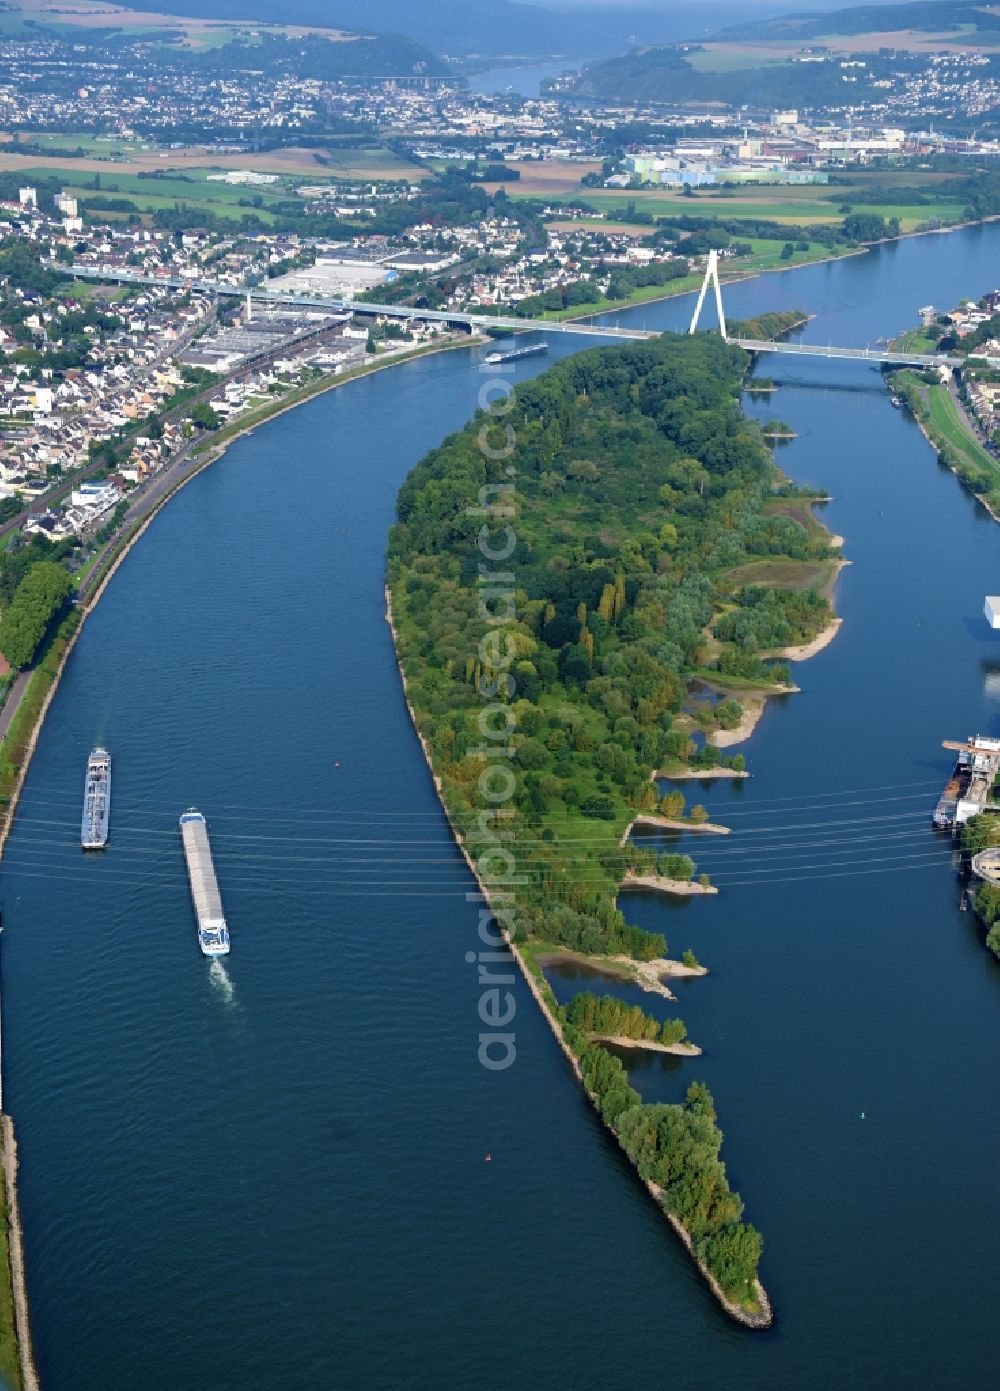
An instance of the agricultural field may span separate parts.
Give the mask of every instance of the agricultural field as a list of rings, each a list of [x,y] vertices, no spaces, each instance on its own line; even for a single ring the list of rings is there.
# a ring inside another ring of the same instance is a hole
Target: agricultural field
[[[9,0],[0,14],[0,34],[21,35],[42,30],[70,39],[81,30],[122,31],[137,38],[144,35],[168,32],[177,36],[184,47],[199,50],[215,48],[237,40],[250,44],[265,34],[293,37],[308,33],[319,35],[331,41],[350,40],[353,36],[341,30],[316,26],[287,26],[240,20],[209,20],[180,15],[130,9],[127,5],[108,4],[101,0],[73,0],[72,5],[66,5],[59,0]]]
[[[215,214],[220,217],[238,220],[243,213],[252,213],[268,226],[274,220],[268,206],[280,197],[273,186],[265,188],[173,180],[142,180],[135,190],[125,186],[126,180],[102,181],[101,190],[94,190],[92,186],[64,183],[65,191],[85,202],[87,198],[101,197],[129,199],[141,214],[148,214],[182,205],[193,211]],[[107,220],[126,219],[130,213],[123,211],[101,210],[93,215]],[[258,207],[254,202],[255,198],[261,200]]]
[[[36,146],[45,151],[53,151],[60,157],[65,157],[65,151],[79,152],[79,156],[105,160],[129,160],[162,148],[140,137],[107,136],[85,133],[34,132],[13,134],[5,132],[0,134],[0,143],[9,147],[9,153],[17,153],[18,145],[22,142]]]
[[[137,211],[148,214],[184,203],[188,208],[237,219],[242,213],[253,211],[266,225],[271,219],[267,205],[292,196],[282,185],[261,186],[228,184],[208,181],[209,170],[194,171],[185,177],[142,177],[124,172],[122,166],[99,165],[92,173],[86,160],[49,165],[39,161],[31,166],[31,173],[38,178],[52,177],[59,181],[65,191],[85,203],[89,199],[126,199],[133,203]],[[111,220],[128,217],[128,211],[100,211],[99,216]],[[260,199],[260,207],[253,207],[254,198]],[[4,157],[0,154],[0,168],[4,167]],[[97,177],[100,181],[99,187],[94,187]]]
[[[418,180],[428,177],[428,171],[383,146],[306,148],[293,146],[257,153],[239,152],[221,153],[203,145],[172,150],[144,143],[133,145],[69,133],[24,136],[33,143],[45,143],[57,150],[82,148],[86,153],[78,159],[58,154],[50,166],[43,155],[17,153],[17,142],[0,133],[0,170],[55,172],[68,180],[79,174],[107,173],[109,169],[126,174],[177,170],[201,175],[235,169],[248,169],[260,172],[333,179]]]
[[[419,182],[430,177],[430,171],[384,147],[366,148],[339,147],[321,151],[311,151],[318,159],[318,165],[329,177],[342,180],[361,179]]]
[[[845,204],[857,211],[899,217],[902,232],[910,232],[933,216],[946,223],[960,218],[965,201],[941,197],[942,187],[956,175],[917,170],[880,170],[840,185],[760,185],[700,189],[692,197],[679,191],[656,188],[612,189],[581,187],[580,178],[592,166],[565,162],[550,161],[520,164],[521,180],[505,186],[510,197],[520,199],[549,195],[575,199],[599,213],[633,207],[656,218],[687,214],[707,218],[768,220],[788,225],[807,225],[811,223],[838,223],[843,216],[840,208]],[[936,200],[927,204],[907,202],[854,203],[851,196],[876,183],[881,189],[924,187]]]
[[[634,224],[608,221],[604,218],[594,217],[582,217],[578,218],[557,218],[546,221],[546,226],[553,231],[569,233],[579,230],[612,232],[617,236],[631,237],[639,240],[650,237],[658,229],[648,224]]]
[[[748,244],[754,249],[752,257],[720,261],[720,274],[723,279],[751,271],[781,270],[831,259],[852,253],[852,249],[843,246],[831,247],[818,243],[811,243],[807,252],[796,248],[790,257],[783,257],[782,253],[785,243],[768,239],[738,237],[733,239]]]
[[[971,24],[961,24],[943,31],[912,27],[850,34],[809,35],[808,39],[782,38],[708,41],[702,45],[702,52],[691,56],[692,65],[707,71],[727,71],[734,67],[761,66],[770,63],[787,61],[802,54],[804,48],[823,49],[849,57],[886,48],[918,54],[945,53],[968,54],[970,45],[983,52],[998,47],[996,30],[975,30]],[[803,16],[808,21],[815,17]]]
[[[253,211],[265,226],[273,223],[272,206],[295,198],[295,189],[303,184],[320,185],[343,181],[417,181],[429,176],[426,170],[401,158],[386,147],[335,147],[313,150],[293,148],[258,154],[220,154],[203,149],[169,150],[134,148],[127,158],[111,159],[117,144],[91,140],[81,147],[109,151],[103,159],[88,154],[77,159],[15,154],[9,143],[0,146],[0,170],[22,170],[26,178],[55,178],[67,192],[86,203],[88,199],[128,199],[140,214],[150,214],[182,204],[193,210],[234,219]],[[229,184],[208,177],[232,169],[247,169],[279,176],[274,184]],[[32,140],[64,150],[77,144],[77,135],[31,136]],[[112,220],[129,216],[128,211],[107,210],[99,214]]]
[[[483,187],[492,193],[501,187],[506,187],[509,194],[529,198],[575,193],[580,190],[581,179],[588,173],[600,173],[601,163],[597,161],[531,160],[509,165],[520,172],[519,180],[506,184],[502,181],[495,183],[484,183]]]
[[[705,45],[704,50],[689,53],[685,56],[691,67],[700,72],[726,72],[770,66],[785,61],[784,55],[770,52],[767,48],[760,50],[733,45]]]
[[[623,190],[580,190],[580,197],[590,206],[606,211],[626,208],[633,200],[637,209],[651,213],[655,218],[685,214],[724,219],[762,219],[789,225],[839,222],[843,215],[839,210],[843,203],[851,204],[850,186],[835,186],[827,198],[823,186],[759,186],[751,188],[700,191],[694,198],[675,192],[655,189]],[[897,215],[903,232],[911,231],[932,216],[947,221],[960,217],[964,203],[942,201],[931,204],[859,203],[854,210],[883,215],[887,219]]]

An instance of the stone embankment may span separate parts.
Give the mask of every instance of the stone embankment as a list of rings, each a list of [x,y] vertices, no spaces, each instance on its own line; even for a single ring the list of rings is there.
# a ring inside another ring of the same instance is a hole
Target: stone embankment
[[[22,1391],[39,1391],[39,1382],[32,1351],[24,1263],[22,1232],[16,1182],[17,1168],[17,1151],[13,1123],[9,1115],[3,1113],[0,1117],[0,1142],[2,1146],[2,1164],[7,1213],[7,1240],[15,1326],[20,1362]]]

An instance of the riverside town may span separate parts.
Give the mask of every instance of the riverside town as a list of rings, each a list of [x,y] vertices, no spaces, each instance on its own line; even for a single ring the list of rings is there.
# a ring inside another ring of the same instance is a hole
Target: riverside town
[[[963,0],[799,0],[426,0],[0,1],[0,1391],[239,1391],[520,1386],[621,1388],[668,1375],[681,1390],[985,1386],[997,1298],[991,1236],[1000,1233],[994,1067],[1000,1023],[1000,9]],[[624,1355],[607,1328],[656,1328]]]

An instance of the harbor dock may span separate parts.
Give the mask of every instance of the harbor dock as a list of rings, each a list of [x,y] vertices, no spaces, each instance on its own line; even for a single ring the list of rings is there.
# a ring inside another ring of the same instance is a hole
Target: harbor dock
[[[205,956],[214,957],[229,954],[230,940],[213,863],[205,817],[197,810],[191,809],[180,817],[179,822],[194,907],[198,925],[199,946]]]
[[[1000,740],[977,735],[965,742],[943,741],[943,747],[957,752],[958,756],[952,773],[933,814],[933,824],[936,828],[955,830],[971,817],[980,813],[995,801],[994,789],[1000,774]]]

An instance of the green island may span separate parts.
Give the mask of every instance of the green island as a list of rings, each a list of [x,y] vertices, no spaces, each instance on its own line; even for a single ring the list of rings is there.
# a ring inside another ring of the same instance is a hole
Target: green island
[[[748,319],[736,319],[728,321],[727,325],[729,336],[751,340],[770,341],[780,338],[797,328],[806,324],[810,316],[801,310],[793,309],[778,311],[767,311]],[[750,390],[760,390],[756,379],[751,378],[749,384]],[[768,377],[765,381],[765,389],[774,389],[774,383]]]
[[[633,821],[641,812],[683,811],[683,801],[662,797],[654,778],[716,770],[743,773],[743,756],[724,757],[708,736],[713,715],[689,709],[690,685],[741,683],[758,696],[787,686],[787,672],[770,659],[787,644],[810,641],[831,625],[832,607],[820,588],[838,562],[810,503],[783,479],[757,425],[742,414],[738,395],[751,358],[715,334],[666,335],[644,344],[584,351],[515,389],[499,417],[483,411],[419,463],[401,488],[388,559],[389,614],[410,708],[454,830],[535,995],[595,1105],[661,1203],[729,1314],[752,1327],[770,1323],[770,1305],[756,1274],[762,1242],[728,1183],[710,1097],[695,1083],[683,1105],[647,1106],[630,1085],[622,1064],[559,1006],[543,972],[547,956],[575,954],[628,975],[663,995],[665,974],[705,974],[690,953],[683,966],[665,959],[665,936],[627,923],[616,900],[630,876],[673,893],[696,869],[687,856],[659,856],[627,839]],[[490,866],[516,862],[516,912],[504,907],[503,876]],[[494,768],[509,790],[502,806],[483,789]],[[719,705],[730,726],[742,713],[733,695]]]

